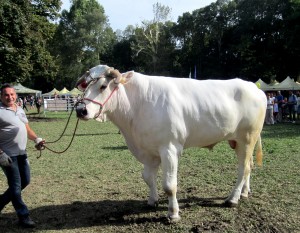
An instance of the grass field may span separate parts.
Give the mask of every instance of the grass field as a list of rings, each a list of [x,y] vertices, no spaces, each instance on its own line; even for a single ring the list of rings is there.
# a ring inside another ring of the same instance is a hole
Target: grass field
[[[38,226],[33,232],[191,232],[279,232],[300,232],[300,182],[299,175],[300,155],[299,151],[300,133],[300,124],[279,124],[272,126],[265,126],[262,134],[264,157],[264,164],[262,168],[257,167],[253,170],[251,182],[252,194],[248,200],[242,200],[237,208],[223,208],[222,202],[230,192],[236,180],[237,161],[227,142],[220,143],[212,151],[196,148],[186,149],[180,161],[178,179],[178,199],[181,211],[181,222],[170,225],[166,218],[167,210],[167,199],[159,184],[160,203],[156,209],[148,208],[146,204],[148,195],[148,189],[141,177],[142,165],[138,163],[128,150],[122,135],[118,134],[118,129],[110,122],[101,123],[94,121],[84,122],[80,120],[74,142],[68,151],[62,154],[55,154],[47,150],[43,151],[41,158],[37,159],[39,153],[35,150],[32,142],[28,142],[28,150],[31,166],[32,180],[30,185],[24,191],[22,196],[30,209],[32,218],[37,222]],[[29,115],[32,128],[49,142],[57,139],[65,126],[67,113],[49,113],[46,118],[35,118],[34,115]],[[30,230],[23,230],[16,225],[17,220],[13,207],[9,204],[2,212],[0,216],[0,232],[30,232]],[[47,145],[53,149],[60,151],[65,149],[71,138],[76,121],[73,116],[65,136],[57,143]],[[0,179],[0,194],[6,189],[6,179],[1,172]],[[161,180],[161,173],[159,173],[159,183]]]

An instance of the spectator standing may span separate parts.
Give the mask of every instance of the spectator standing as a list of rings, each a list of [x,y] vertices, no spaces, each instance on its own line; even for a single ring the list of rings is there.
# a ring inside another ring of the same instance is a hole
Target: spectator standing
[[[284,99],[282,103],[282,120],[287,121],[288,110],[287,101],[288,103],[287,97],[284,97]]]
[[[274,123],[278,123],[278,112],[279,112],[277,99],[275,97],[274,100],[273,111],[274,119]]]
[[[267,93],[267,107],[266,114],[265,123],[268,125],[274,124],[273,109],[274,102],[273,101],[273,97],[272,99],[270,93]]]
[[[37,97],[35,101],[36,106],[37,110],[37,113],[40,114],[40,110],[42,103],[41,98]]]
[[[28,113],[27,105],[26,107],[27,101],[27,99],[25,95],[23,98],[23,109],[27,109],[26,110]]]
[[[19,219],[19,224],[24,227],[31,228],[35,226],[35,224],[29,216],[29,211],[21,196],[21,192],[30,182],[30,169],[27,157],[26,147],[27,145],[27,138],[33,140],[37,149],[40,150],[45,142],[43,139],[37,137],[34,131],[29,127],[28,120],[23,109],[16,104],[16,92],[12,85],[4,84],[1,88],[0,117],[0,165],[7,179],[8,188],[0,197],[0,212],[11,201]]]
[[[21,97],[19,97],[17,103],[18,106],[23,107],[23,101]]]
[[[29,98],[30,105],[30,109],[34,109],[34,98],[35,97],[31,96]]]
[[[278,106],[277,122],[282,122],[283,116],[283,111],[282,107],[284,100],[284,98],[280,91],[277,91],[277,95],[276,98]]]
[[[287,103],[289,115],[290,121],[293,123],[295,123],[296,118],[295,114],[296,115],[297,98],[295,94],[290,90],[289,92],[288,103]]]
[[[297,94],[297,119],[300,120],[300,91],[298,91]]]

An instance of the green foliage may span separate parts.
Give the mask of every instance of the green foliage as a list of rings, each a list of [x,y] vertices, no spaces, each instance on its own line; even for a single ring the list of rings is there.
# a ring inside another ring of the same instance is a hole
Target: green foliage
[[[33,88],[40,78],[44,81],[48,79],[52,79],[56,73],[56,68],[53,59],[48,50],[48,41],[54,33],[54,25],[47,19],[55,19],[57,16],[57,11],[59,8],[59,1],[29,1],[5,0],[0,2],[0,28],[1,32],[0,41],[0,57],[1,61],[0,70],[0,82],[13,82],[17,81],[26,83],[30,82]]]
[[[266,82],[273,80],[282,81],[288,75],[296,80],[300,78],[300,0],[218,0],[203,8],[195,9],[192,13],[188,12],[179,17],[176,23],[168,20],[172,9],[159,3],[153,4],[153,21],[143,21],[141,25],[136,27],[129,25],[124,32],[114,32],[110,27],[103,7],[95,0],[73,0],[70,10],[59,13],[61,0],[32,0],[28,1],[10,0],[1,0],[0,5],[0,83],[18,81],[32,88],[39,89],[45,92],[55,87],[60,89],[64,87],[71,89],[78,77],[88,69],[100,63],[116,67],[122,71],[133,70],[150,74],[186,77],[196,65],[198,79],[216,78],[226,79],[234,77],[239,77],[256,82],[260,77]]]
[[[52,53],[57,59],[57,63],[60,67],[60,71],[56,81],[56,86],[62,86],[67,83],[68,83],[67,87],[71,87],[80,75],[89,68],[98,64],[107,62],[103,58],[106,53],[111,50],[115,40],[115,36],[112,30],[107,23],[107,17],[105,16],[103,7],[95,0],[74,0],[69,12],[65,10],[63,11],[53,42]]]
[[[285,77],[289,75],[297,79],[299,73],[299,66],[296,65],[300,60],[298,51],[300,47],[298,38],[299,22],[299,2],[286,0],[259,0],[255,1],[239,0],[230,1],[228,0],[220,0],[204,8],[196,10],[191,14],[187,13],[180,17],[174,31],[176,36],[180,42],[182,54],[180,61],[186,69],[196,64],[200,74],[200,78],[219,77],[228,78],[237,76],[254,81],[259,77],[268,81],[275,77],[278,81],[282,81]]]
[[[172,59],[171,56],[173,52],[174,48],[174,44],[172,43],[170,31],[173,25],[168,19],[171,9],[158,3],[153,5],[154,19],[151,21],[143,21],[141,26],[136,28],[134,34],[134,39],[131,43],[131,48],[133,52],[133,59],[135,63],[143,66],[145,72],[152,74],[159,74],[164,75],[170,74],[166,71],[171,70]]]

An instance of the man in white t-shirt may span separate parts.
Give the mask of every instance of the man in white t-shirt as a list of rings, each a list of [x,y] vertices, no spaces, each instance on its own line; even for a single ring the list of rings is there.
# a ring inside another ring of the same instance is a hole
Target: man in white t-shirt
[[[8,188],[0,197],[0,212],[11,201],[18,216],[20,225],[24,227],[31,228],[35,226],[35,223],[31,220],[27,206],[22,199],[21,192],[30,182],[30,169],[26,153],[27,139],[28,138],[34,141],[36,148],[40,150],[46,141],[41,138],[37,137],[34,131],[29,127],[28,120],[24,111],[21,107],[16,104],[16,99],[17,97],[15,89],[10,84],[4,84],[1,88],[0,117],[0,165],[7,178]]]

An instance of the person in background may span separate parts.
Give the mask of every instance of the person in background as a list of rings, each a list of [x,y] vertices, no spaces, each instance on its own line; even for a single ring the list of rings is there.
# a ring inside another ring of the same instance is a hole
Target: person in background
[[[287,101],[288,103],[287,97],[284,97],[284,99],[282,103],[282,119],[285,121],[287,121],[288,110]]]
[[[279,112],[277,99],[275,97],[274,100],[273,111],[274,119],[274,123],[278,123],[278,112]]]
[[[36,149],[41,150],[45,142],[42,138],[37,137],[36,133],[31,129],[28,123],[28,120],[24,111],[21,107],[16,104],[16,99],[17,97],[16,92],[12,85],[8,84],[4,84],[1,88],[0,117],[0,165],[7,179],[8,188],[0,197],[0,213],[8,203],[11,201],[19,219],[19,224],[24,227],[29,228],[35,227],[35,223],[29,216],[29,211],[21,196],[21,192],[30,182],[30,169],[28,161],[26,149],[27,143],[27,138],[34,140]]]
[[[273,109],[274,102],[273,101],[273,97],[272,99],[270,93],[267,93],[267,107],[266,114],[265,123],[268,125],[272,124],[272,125],[274,124]]]
[[[297,94],[297,108],[296,106],[297,110],[297,120],[300,120],[300,91],[298,91]]]
[[[278,106],[277,122],[282,122],[283,116],[283,111],[282,107],[284,98],[282,94],[281,95],[281,91],[277,91],[277,95],[276,98]]]
[[[23,101],[21,97],[19,97],[17,101],[17,105],[21,107],[23,106]]]
[[[23,106],[22,106],[24,110],[25,108],[28,113],[27,105],[26,107],[27,101],[27,97],[24,96],[23,101]]]
[[[296,116],[296,112],[297,98],[296,96],[290,89],[289,94],[288,101],[287,103],[289,114],[290,121],[293,123],[295,123],[296,118],[295,114]]]
[[[42,103],[41,98],[37,97],[35,101],[35,104],[37,109],[37,113],[40,114],[40,110]]]

